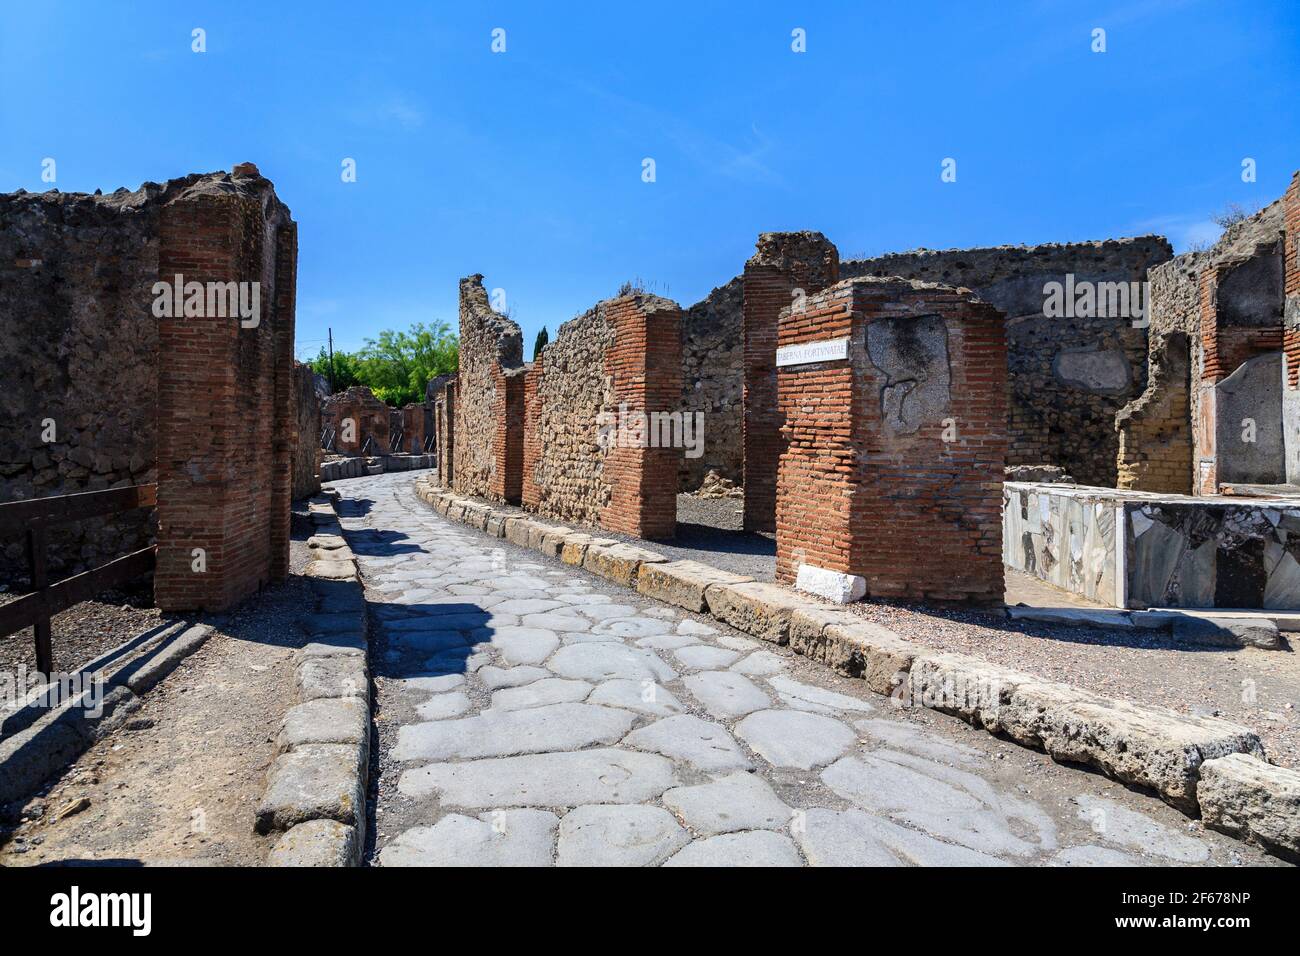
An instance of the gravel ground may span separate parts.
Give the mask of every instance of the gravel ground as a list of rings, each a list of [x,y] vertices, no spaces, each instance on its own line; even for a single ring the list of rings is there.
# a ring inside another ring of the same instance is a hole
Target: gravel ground
[[[294,516],[289,580],[267,588],[229,614],[196,618],[214,626],[210,639],[143,699],[140,707],[123,726],[94,745],[20,810],[20,823],[8,834],[0,828],[0,867],[44,864],[261,865],[274,839],[253,832],[254,809],[264,793],[266,772],[275,756],[278,723],[294,699],[293,651],[307,640],[296,622],[315,601],[302,574],[310,556],[305,540],[314,530],[303,514]],[[85,800],[86,807],[61,819],[61,813]]]
[[[53,617],[51,621],[51,640],[55,669],[69,671],[161,622],[164,616],[152,603],[152,581],[147,578],[121,589],[104,592],[94,600],[81,603]],[[33,630],[29,628],[0,639],[0,672],[14,673],[21,664],[32,670],[36,667]],[[0,594],[0,605],[10,602],[21,595]]]

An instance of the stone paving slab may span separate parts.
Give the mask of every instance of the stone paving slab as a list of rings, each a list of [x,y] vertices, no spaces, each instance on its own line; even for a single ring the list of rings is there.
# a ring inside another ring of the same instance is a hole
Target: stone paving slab
[[[725,580],[675,562],[639,560],[635,591],[616,581],[628,571],[597,573],[608,546],[595,537],[482,505],[483,526],[498,521],[504,537],[491,537],[439,514],[466,508],[426,489],[436,509],[414,496],[415,476],[396,474],[357,479],[342,486],[341,523],[367,588],[373,676],[379,697],[374,861],[380,865],[1066,865],[1268,861],[1259,851],[1195,826],[1174,809],[1095,775],[1081,774],[914,702],[905,694],[881,698],[873,688],[914,690],[894,679],[917,668],[888,632],[832,615],[801,615],[799,599],[771,586]],[[432,654],[426,635],[451,635],[459,644]],[[923,668],[915,692],[945,690],[941,672],[927,685]],[[969,722],[994,714],[954,712]],[[785,646],[800,641],[805,657]]]

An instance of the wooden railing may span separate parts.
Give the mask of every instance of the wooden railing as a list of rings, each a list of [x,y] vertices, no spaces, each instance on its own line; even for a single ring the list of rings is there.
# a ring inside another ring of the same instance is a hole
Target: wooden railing
[[[34,627],[37,670],[48,675],[53,669],[50,617],[109,589],[151,572],[155,565],[155,549],[151,546],[115,559],[99,567],[50,584],[47,573],[47,530],[52,526],[156,505],[156,485],[149,484],[115,489],[33,499],[0,504],[0,539],[26,532],[32,591],[0,607],[0,640],[28,627]]]

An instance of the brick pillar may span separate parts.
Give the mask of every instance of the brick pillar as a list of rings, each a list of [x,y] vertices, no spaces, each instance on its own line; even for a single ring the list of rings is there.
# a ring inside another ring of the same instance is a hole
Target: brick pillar
[[[543,375],[544,358],[539,354],[525,372],[524,395],[523,457],[521,492],[522,505],[529,510],[535,511],[540,503],[540,490],[535,481],[536,468],[541,452],[541,404],[538,392],[538,386]]]
[[[1283,198],[1284,222],[1284,290],[1285,295],[1283,341],[1288,374],[1286,383],[1288,388],[1294,390],[1300,388],[1300,172],[1296,172]]]
[[[1198,278],[1198,304],[1202,345],[1202,375],[1194,386],[1199,391],[1197,420],[1194,424],[1196,469],[1194,493],[1204,495],[1217,494],[1216,443],[1217,421],[1215,384],[1229,371],[1222,370],[1219,352],[1216,293],[1218,273],[1216,268],[1206,268]]]
[[[614,344],[606,353],[605,368],[612,384],[611,410],[616,415],[623,409],[629,417],[644,414],[649,424],[655,414],[681,413],[681,309],[668,300],[637,293],[607,302],[607,318],[614,329]],[[615,440],[604,459],[603,476],[611,489],[610,502],[601,510],[600,523],[603,528],[648,539],[671,539],[676,533],[677,473],[683,453],[681,447],[665,447],[662,434],[647,426],[643,441]]]
[[[782,313],[779,330],[782,363],[776,376],[785,450],[778,461],[777,578],[828,595],[870,596],[994,605],[1003,601],[1001,489],[1008,439],[1008,399],[1004,319],[1001,313],[964,291],[895,279],[862,278],[843,282]]]
[[[292,221],[267,181],[250,165],[237,167],[232,180],[184,191],[161,208],[159,227],[160,282],[211,283],[258,284],[261,302],[256,324],[244,327],[239,315],[218,316],[208,302],[196,314],[159,316],[157,569],[155,575],[155,601],[162,610],[225,610],[287,571],[288,519],[294,428],[292,353],[296,248]],[[196,569],[196,548],[202,551],[203,570]]]
[[[452,488],[454,453],[454,426],[456,411],[456,380],[452,379],[446,383],[442,394],[437,401],[437,466],[439,474],[439,480],[444,487]]]
[[[761,233],[755,254],[746,263],[743,276],[744,354],[743,440],[744,454],[744,529],[769,532],[775,530],[776,480],[777,461],[781,451],[780,420],[777,411],[775,359],[778,319],[781,310],[791,305],[798,289],[805,295],[815,294],[838,280],[839,259],[836,247],[819,232]]]
[[[508,369],[492,368],[492,375],[495,386],[492,403],[492,418],[495,426],[492,442],[494,465],[488,491],[489,497],[510,504],[520,505],[522,493],[524,450],[524,405],[525,367]]]

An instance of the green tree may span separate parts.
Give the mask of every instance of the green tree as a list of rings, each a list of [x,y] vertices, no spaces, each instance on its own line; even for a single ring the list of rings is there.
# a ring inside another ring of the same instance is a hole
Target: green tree
[[[536,361],[540,353],[544,347],[549,341],[548,329],[544,325],[536,337],[533,352],[533,360]]]
[[[333,366],[331,370],[330,357],[326,348],[322,346],[316,359],[308,363],[313,371],[324,376],[331,382],[334,392],[342,391],[355,385],[363,384],[360,375],[360,364],[355,355],[336,350],[333,355]]]
[[[356,353],[334,352],[334,390],[339,391],[355,385],[368,386],[376,397],[395,407],[424,400],[427,383],[434,376],[456,371],[458,363],[458,338],[443,321],[430,324],[416,323],[407,331],[382,330],[374,339],[366,339],[362,348]],[[313,370],[329,377],[330,367],[328,355],[323,348],[320,356],[311,363]]]

